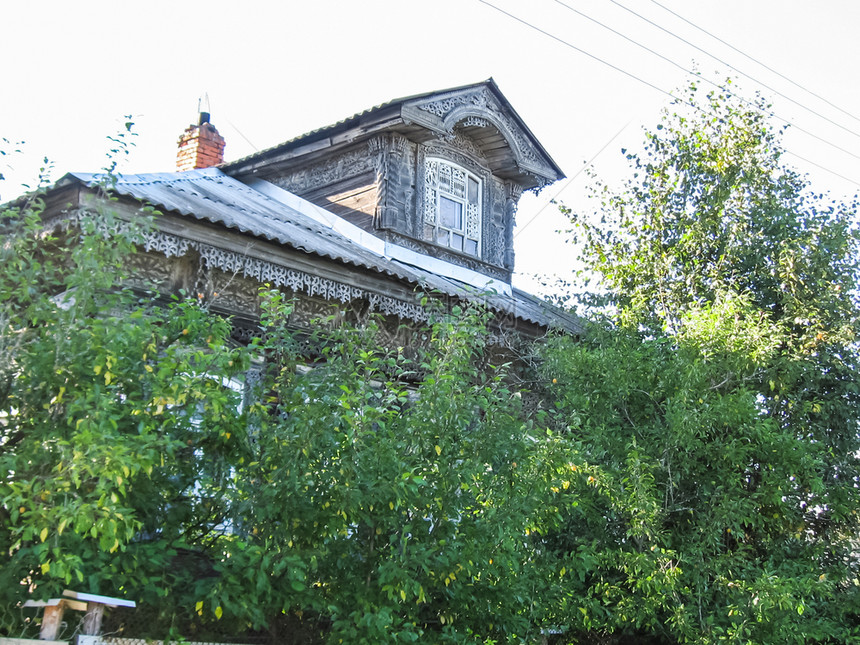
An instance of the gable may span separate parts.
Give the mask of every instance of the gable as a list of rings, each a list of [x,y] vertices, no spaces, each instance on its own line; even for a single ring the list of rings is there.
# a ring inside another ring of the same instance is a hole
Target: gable
[[[433,138],[450,140],[461,134],[474,141],[477,147],[487,152],[495,174],[504,179],[517,179],[524,189],[537,188],[565,177],[562,171],[531,132],[504,96],[492,78],[484,82],[393,100],[347,118],[335,124],[318,129],[221,167],[228,174],[239,176],[264,173],[283,165],[292,165],[298,159],[312,161],[327,156],[326,151],[362,141],[384,132],[397,132],[412,141],[423,142]]]
[[[470,143],[482,154],[495,176],[516,181],[525,189],[538,188],[562,178],[563,174],[503,96],[491,79],[485,83],[459,88],[406,101],[402,109],[402,117],[406,120],[424,127],[445,139],[461,138]]]

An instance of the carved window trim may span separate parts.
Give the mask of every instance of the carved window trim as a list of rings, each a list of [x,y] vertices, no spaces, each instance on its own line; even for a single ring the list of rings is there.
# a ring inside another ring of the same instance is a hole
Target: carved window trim
[[[432,241],[436,244],[473,257],[482,258],[484,182],[481,177],[465,168],[448,160],[436,157],[429,157],[424,160],[424,222],[433,227]]]

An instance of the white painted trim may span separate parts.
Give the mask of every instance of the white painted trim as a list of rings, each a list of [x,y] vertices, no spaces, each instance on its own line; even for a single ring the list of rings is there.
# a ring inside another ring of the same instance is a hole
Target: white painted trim
[[[73,590],[63,590],[63,596],[76,599],[81,601],[102,604],[111,607],[128,607],[132,608],[136,607],[136,602],[118,598],[109,597],[93,594],[71,591]]]
[[[419,253],[396,244],[386,243],[385,248],[387,257],[441,276],[453,279],[485,291],[490,291],[512,297],[511,285],[470,269],[443,260]]]

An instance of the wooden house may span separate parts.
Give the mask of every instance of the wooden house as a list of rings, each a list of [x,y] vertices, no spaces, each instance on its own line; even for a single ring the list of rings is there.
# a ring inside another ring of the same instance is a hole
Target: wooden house
[[[152,204],[159,212],[155,230],[148,234],[141,253],[131,259],[136,283],[168,293],[183,289],[208,300],[213,309],[234,318],[237,341],[253,333],[259,306],[258,286],[265,283],[290,291],[296,298],[295,325],[308,325],[314,318],[330,313],[333,303],[358,320],[372,311],[384,315],[392,342],[403,344],[410,324],[425,322],[429,314],[418,293],[446,301],[481,300],[494,312],[493,334],[500,340],[508,333],[536,337],[554,327],[578,334],[577,319],[510,285],[514,264],[513,235],[517,203],[524,190],[538,190],[564,175],[510,105],[492,79],[481,83],[395,100],[248,157],[223,164],[224,141],[205,114],[180,137],[177,172],[121,176],[112,189],[119,199],[110,205],[122,218],[136,218],[142,204]],[[71,173],[62,178],[48,195],[49,215],[66,218],[104,203],[97,174]]]

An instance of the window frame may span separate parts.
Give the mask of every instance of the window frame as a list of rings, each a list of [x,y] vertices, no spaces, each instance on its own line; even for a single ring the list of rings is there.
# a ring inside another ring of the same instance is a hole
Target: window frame
[[[456,163],[441,157],[429,157],[424,160],[425,192],[425,223],[433,226],[432,242],[440,247],[478,259],[482,258],[483,248],[483,224],[484,180],[476,173]],[[449,216],[455,218],[459,216],[459,225],[451,219],[445,220]],[[455,207],[448,210],[443,210],[446,203]],[[469,243],[473,243],[473,250],[469,250]],[[460,238],[458,247],[456,236]]]

